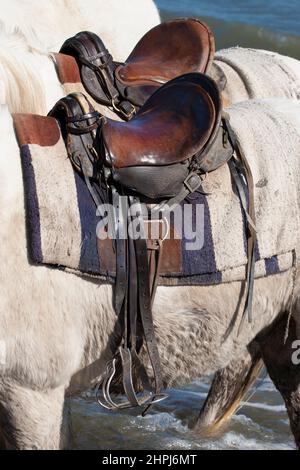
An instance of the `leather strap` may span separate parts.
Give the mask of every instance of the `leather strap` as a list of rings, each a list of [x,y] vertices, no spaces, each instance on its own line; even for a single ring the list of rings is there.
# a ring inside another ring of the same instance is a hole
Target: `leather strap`
[[[235,160],[232,157],[232,159],[228,161],[229,168],[238,192],[239,197],[242,205],[243,210],[247,219],[249,226],[250,224],[255,231],[256,231],[256,227],[254,222],[250,216],[248,209],[247,197],[241,180],[242,178],[241,174],[238,172],[238,168]]]
[[[155,255],[155,271],[151,285],[151,308],[153,305],[157,288],[158,284],[160,271],[162,259],[163,251],[163,240],[159,240],[157,241],[158,245],[158,252],[156,257]]]
[[[73,38],[68,40],[65,44],[69,43],[69,48],[77,50],[76,58],[81,67],[81,72],[83,79],[83,83],[89,92],[92,92],[89,88],[91,85],[89,78],[86,73],[86,68],[90,69],[97,79],[101,88],[101,96],[98,96],[99,101],[101,101],[105,104],[112,107],[122,118],[129,120],[136,112],[136,107],[125,98],[120,92],[115,83],[115,74],[114,76],[115,67],[112,56],[105,47],[102,41],[92,33],[84,32],[86,33],[80,33]]]
[[[86,114],[68,117],[67,121],[68,125],[67,126],[67,130],[72,134],[77,135],[81,135],[89,133],[98,128],[101,121],[106,119],[98,112],[97,111]],[[90,120],[95,120],[95,121],[89,124]]]
[[[115,213],[115,226],[116,236],[115,240],[116,256],[116,276],[114,300],[114,307],[117,315],[119,315],[122,309],[125,299],[127,288],[127,242],[126,238],[122,238],[122,236],[127,236],[127,219],[126,208],[124,208],[124,198],[122,200],[114,187],[112,189],[112,200]]]
[[[248,260],[246,274],[246,289],[244,309],[239,329],[239,332],[244,320],[245,315],[248,314],[248,319],[250,323],[252,320],[252,306],[254,285],[255,267],[255,247],[257,238],[255,225],[256,221],[255,215],[254,194],[254,184],[252,172],[246,157],[231,127],[228,115],[224,113],[224,120],[228,133],[229,137],[238,157],[239,157],[245,170],[246,178],[249,194],[249,205],[248,210],[245,211],[245,196],[240,196],[242,206],[245,212],[247,218],[248,224],[247,251]],[[243,194],[243,191],[240,192],[242,186],[238,183],[237,188],[239,194]],[[234,180],[238,181],[238,179]]]
[[[138,238],[135,242],[137,268],[139,275],[138,285],[139,299],[139,307],[145,341],[152,368],[154,373],[155,387],[155,394],[160,394],[163,388],[162,371],[159,354],[156,342],[152,315],[151,302],[151,298],[149,282],[149,271],[147,255],[147,247],[146,240],[142,238]],[[139,202],[137,198],[130,196],[130,204]],[[141,215],[141,224],[143,224],[142,213]]]
[[[138,293],[138,275],[136,263],[135,249],[134,242],[132,238],[128,238],[128,247],[129,269],[128,284],[129,308],[130,330],[130,338],[129,345],[132,349],[136,349],[137,325],[137,319],[138,307],[137,303]]]
[[[169,211],[171,211],[177,206],[188,196],[199,189],[202,183],[201,176],[195,172],[191,172],[187,177],[184,182],[181,191],[174,197],[170,199],[166,202],[155,207],[151,212],[151,217],[154,218],[160,214],[166,209]]]

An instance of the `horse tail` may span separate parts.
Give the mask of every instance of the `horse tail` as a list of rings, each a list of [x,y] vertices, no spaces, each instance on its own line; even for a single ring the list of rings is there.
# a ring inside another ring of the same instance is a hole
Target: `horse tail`
[[[259,352],[253,357],[249,357],[240,361],[234,361],[227,367],[218,371],[215,375],[209,392],[201,411],[195,427],[195,430],[203,436],[210,436],[216,434],[228,421],[236,412],[247,395],[249,391],[256,381],[264,366],[264,364]]]

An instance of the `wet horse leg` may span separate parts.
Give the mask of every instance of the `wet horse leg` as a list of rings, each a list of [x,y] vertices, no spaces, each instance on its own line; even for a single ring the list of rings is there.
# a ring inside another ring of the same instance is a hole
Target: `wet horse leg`
[[[260,346],[263,358],[270,376],[273,382],[283,397],[287,410],[290,422],[291,429],[293,433],[297,447],[300,449],[300,342],[297,338],[297,327],[295,319],[292,317],[290,324],[288,339],[284,345],[284,339],[287,322],[286,316],[275,325],[272,330],[259,337]]]
[[[16,383],[7,380],[4,382],[0,380],[0,417],[1,441],[3,441],[7,449],[26,450],[31,450],[58,449],[67,446],[68,415],[65,411],[64,386],[53,390],[38,391],[25,388]]]

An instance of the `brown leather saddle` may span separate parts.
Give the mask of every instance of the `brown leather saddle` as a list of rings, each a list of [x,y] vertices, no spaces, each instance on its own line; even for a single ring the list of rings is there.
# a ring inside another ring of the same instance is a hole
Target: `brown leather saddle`
[[[69,156],[74,166],[83,176],[96,205],[111,203],[113,209],[109,215],[113,227],[112,234],[116,259],[116,280],[114,294],[114,306],[122,327],[118,354],[109,365],[102,386],[103,395],[98,397],[100,404],[110,409],[150,405],[165,398],[160,359],[156,343],[152,315],[152,310],[165,234],[151,242],[151,250],[156,250],[154,263],[149,264],[149,244],[146,238],[132,239],[129,235],[129,223],[136,216],[141,226],[145,223],[145,216],[142,210],[132,213],[132,208],[144,201],[148,203],[162,203],[162,208],[178,205],[190,194],[201,189],[201,175],[217,168],[231,158],[234,151],[222,113],[219,91],[214,81],[201,73],[189,73],[171,80],[156,90],[129,122],[118,122],[105,118],[93,109],[87,98],[81,94],[72,94],[60,100],[49,114],[59,121]],[[118,360],[123,370],[123,384],[127,402],[117,403],[112,397],[110,389]],[[153,371],[154,388],[139,354],[144,341]],[[136,394],[133,377],[133,368],[137,371],[142,383],[144,394],[141,398]],[[159,223],[163,220],[151,212],[151,207],[147,206],[152,222]]]
[[[230,158],[233,152],[231,144],[226,136],[219,92],[213,80],[203,74],[191,73],[176,78],[168,82],[153,94],[129,122],[119,122],[104,117],[95,111],[84,95],[78,93],[67,96],[58,102],[50,114],[63,121],[68,117],[67,126],[64,130],[66,136],[69,155],[76,168],[89,178],[98,179],[105,168],[105,178],[108,183],[112,182],[149,200],[154,201],[175,197],[183,191],[190,192],[192,182],[200,187],[201,181],[199,173],[203,174],[216,169]]]
[[[158,87],[176,77],[187,73],[196,72],[206,73],[211,65],[215,51],[214,38],[212,33],[206,24],[196,19],[176,19],[158,25],[145,34],[137,44],[128,58],[123,64],[115,62],[100,38],[92,32],[81,32],[66,41],[61,48],[60,52],[74,57],[79,65],[82,81],[87,91],[97,102],[112,107],[123,118],[130,119]]]

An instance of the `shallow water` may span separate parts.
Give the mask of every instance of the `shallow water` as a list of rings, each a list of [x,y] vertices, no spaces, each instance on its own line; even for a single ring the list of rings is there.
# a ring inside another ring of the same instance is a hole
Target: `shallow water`
[[[197,417],[201,405],[205,399],[209,386],[210,380],[197,381],[180,390],[170,390],[170,396],[164,403],[157,407],[143,419],[132,412],[108,412],[99,407],[95,402],[92,392],[82,397],[73,399],[71,404],[74,435],[74,441],[73,446],[78,449],[107,449],[111,450],[140,449],[148,450],[173,449],[216,449],[274,449],[287,450],[295,448],[289,426],[287,414],[281,397],[275,390],[269,378],[259,380],[253,395],[241,408],[228,424],[214,437],[202,439],[192,429]]]
[[[217,49],[237,45],[271,50],[300,59],[300,0],[274,0],[270,1],[254,0],[214,0],[210,2],[203,0],[154,0],[160,11],[162,19],[187,16],[201,18],[210,26],[215,35]]]
[[[72,417],[74,432],[74,447],[78,449],[145,449],[149,450],[170,449],[295,449],[283,401],[268,378],[258,380],[258,387],[249,401],[245,403],[224,429],[217,436],[206,439],[199,438],[192,428],[209,387],[209,379],[195,382],[179,390],[171,390],[169,399],[154,409],[147,417],[142,418],[131,412],[111,413],[101,409],[95,402],[92,393],[72,400]],[[191,16],[201,18],[209,24],[215,35],[217,49],[236,45],[273,50],[300,59],[300,0],[273,0],[269,2],[258,0],[215,0],[211,2],[204,0],[156,0],[163,19],[175,17]]]

